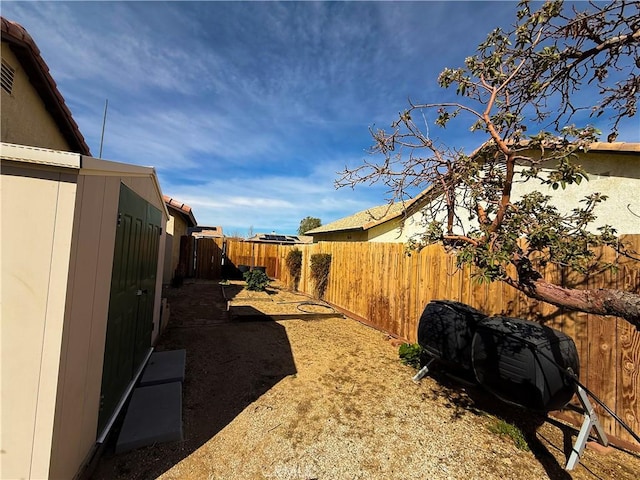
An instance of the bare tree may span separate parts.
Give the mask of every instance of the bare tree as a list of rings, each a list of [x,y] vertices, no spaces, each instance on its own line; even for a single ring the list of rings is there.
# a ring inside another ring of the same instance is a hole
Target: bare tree
[[[531,297],[574,310],[623,317],[640,330],[640,294],[610,289],[571,289],[547,282],[538,271],[546,264],[554,264],[588,274],[604,267],[593,254],[593,247],[608,246],[624,251],[613,228],[607,225],[596,230],[589,228],[595,218],[594,209],[607,197],[594,191],[569,213],[561,213],[550,202],[551,197],[534,191],[515,202],[512,198],[514,180],[538,181],[555,189],[569,188],[587,178],[586,172],[575,162],[579,153],[586,152],[601,132],[591,126],[576,126],[569,123],[586,111],[594,118],[609,114],[609,141],[614,141],[621,121],[636,115],[640,78],[640,3],[628,1],[578,3],[567,9],[561,1],[547,1],[537,10],[532,10],[527,0],[518,4],[516,24],[508,31],[496,28],[478,48],[475,55],[466,58],[464,67],[443,70],[438,79],[441,88],[454,88],[461,99],[455,102],[414,104],[409,100],[409,107],[392,123],[390,131],[372,129],[374,160],[343,170],[335,184],[340,187],[381,182],[387,185],[394,201],[404,201],[412,190],[429,186],[433,201],[424,211],[425,231],[410,243],[415,248],[438,241],[457,254],[458,265],[471,264],[480,280],[503,281]],[[484,136],[482,146],[471,155],[441,145],[432,139],[427,120],[431,114],[436,126],[445,127],[452,121],[468,121],[471,130]],[[577,94],[585,85],[598,90],[596,105],[592,99]]]

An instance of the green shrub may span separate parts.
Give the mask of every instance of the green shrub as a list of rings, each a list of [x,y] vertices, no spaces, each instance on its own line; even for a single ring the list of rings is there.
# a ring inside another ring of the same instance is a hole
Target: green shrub
[[[255,270],[248,271],[243,274],[244,279],[247,283],[247,289],[253,291],[264,291],[269,283],[270,280],[266,273],[260,270],[254,269]]]
[[[318,298],[323,298],[327,286],[331,263],[331,254],[320,253],[311,255],[310,274],[311,278],[315,283],[315,293]]]
[[[413,367],[417,369],[420,368],[421,364],[422,347],[418,344],[414,344],[402,343],[399,348],[399,356],[403,364]]]
[[[303,254],[301,250],[295,248],[289,251],[286,258],[286,265],[288,269],[289,273],[293,280],[294,288],[297,291],[301,275],[302,263],[302,258]]]

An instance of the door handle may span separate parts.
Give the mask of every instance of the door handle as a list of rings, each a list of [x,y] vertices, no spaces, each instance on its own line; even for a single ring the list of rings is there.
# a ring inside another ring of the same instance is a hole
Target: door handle
[[[149,294],[147,289],[138,289],[136,293],[136,296],[140,296]]]

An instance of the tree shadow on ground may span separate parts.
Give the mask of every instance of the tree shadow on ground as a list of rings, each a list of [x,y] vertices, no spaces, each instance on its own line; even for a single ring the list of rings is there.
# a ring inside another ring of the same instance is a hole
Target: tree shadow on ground
[[[284,378],[297,373],[288,337],[284,328],[274,321],[248,322],[230,322],[206,324],[215,317],[226,318],[226,312],[221,310],[222,301],[213,301],[209,303],[208,318],[198,320],[197,324],[191,324],[183,318],[174,318],[189,315],[190,308],[183,309],[181,304],[199,304],[190,299],[189,286],[185,285],[179,295],[171,299],[172,317],[166,330],[157,346],[157,350],[186,349],[186,369],[183,387],[183,441],[159,444],[116,455],[113,447],[116,435],[112,435],[96,468],[90,478],[97,479],[154,479],[184,459],[217,434],[248,406]],[[222,296],[220,286],[213,284],[209,288],[197,287],[198,294],[210,297]],[[203,316],[203,311],[197,311],[194,315]]]
[[[556,480],[568,480],[572,478],[540,439],[537,432],[542,425],[549,420],[546,413],[529,410],[503,401],[472,381],[470,377],[453,377],[437,365],[429,371],[429,375],[437,382],[437,386],[432,392],[433,398],[445,398],[448,406],[452,412],[452,419],[456,419],[466,414],[471,413],[482,416],[488,414],[516,427],[522,434],[527,446],[545,470],[550,478]],[[563,431],[565,441],[562,448],[567,459],[572,447],[571,440],[572,429],[565,427]]]

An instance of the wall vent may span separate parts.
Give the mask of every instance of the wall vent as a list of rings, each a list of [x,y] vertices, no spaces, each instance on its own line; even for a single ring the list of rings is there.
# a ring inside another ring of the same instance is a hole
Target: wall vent
[[[15,70],[2,59],[1,68],[1,88],[9,94],[11,94],[13,86],[15,74]]]

